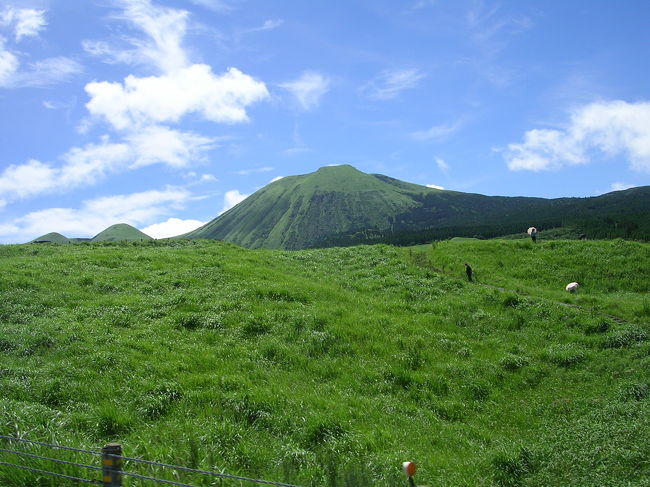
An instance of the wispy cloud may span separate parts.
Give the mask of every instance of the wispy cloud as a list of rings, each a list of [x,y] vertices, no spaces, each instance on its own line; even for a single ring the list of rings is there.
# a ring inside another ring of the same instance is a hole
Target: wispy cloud
[[[190,0],[193,4],[207,8],[217,12],[228,12],[234,9],[228,2],[221,0]]]
[[[301,153],[310,152],[311,150],[306,144],[302,138],[300,134],[299,124],[295,122],[292,136],[293,142],[293,147],[285,150],[284,153],[292,155]]]
[[[309,71],[304,71],[298,79],[280,84],[281,87],[287,90],[293,95],[299,106],[303,111],[308,111],[318,106],[322,97],[329,91],[330,82],[328,77],[320,73]]]
[[[450,168],[449,166],[442,158],[436,157],[435,160],[436,163],[441,172],[445,173],[446,174],[449,172]]]
[[[153,5],[150,0],[119,0],[124,7],[122,18],[147,35],[143,38],[130,38],[131,43],[136,47],[136,52],[142,59],[152,63],[164,72],[171,72],[182,68],[188,65],[188,60],[182,42],[186,32],[189,13],[187,11]]]
[[[591,103],[573,110],[566,128],[562,129],[535,129],[525,132],[523,143],[509,144],[504,153],[504,157],[510,170],[528,170],[537,171],[561,168],[566,165],[585,164],[589,163],[588,152],[596,150],[607,156],[623,156],[628,160],[631,169],[641,172],[650,172],[650,102],[629,103],[620,100]]]
[[[419,141],[433,140],[440,141],[446,139],[462,127],[462,120],[458,120],[452,123],[435,125],[425,130],[417,131],[410,134],[412,138]]]
[[[22,8],[6,7],[0,14],[0,26],[11,27],[13,29],[16,42],[18,42],[24,37],[33,37],[38,35],[40,31],[44,29],[47,24],[44,10],[40,10],[28,8]]]
[[[23,64],[20,59],[24,56],[19,49],[8,47],[8,40],[0,34],[0,88],[44,87],[66,81],[83,71],[81,64],[70,58],[61,56],[38,60]],[[16,43],[24,37],[37,35],[47,24],[44,18],[44,11],[31,9],[16,9],[8,6],[0,15],[0,26],[10,27],[15,31]]]
[[[253,168],[236,171],[235,170],[235,174],[244,176],[252,174],[257,173],[269,172],[274,170],[274,168],[269,166],[265,166],[267,167]]]
[[[247,29],[241,32],[245,34],[250,33],[268,31],[273,30],[278,28],[284,24],[284,19],[268,19],[260,26]]]
[[[403,69],[399,70],[388,70],[383,72],[363,88],[370,98],[381,100],[386,100],[398,97],[401,92],[410,89],[415,88],[421,79],[426,76],[417,69]]]
[[[29,159],[26,163],[9,165],[0,175],[0,197],[10,201],[45,194],[64,192],[82,186],[93,186],[110,174],[122,172],[135,168],[160,163],[176,168],[185,167],[194,162],[203,160],[205,152],[213,147],[213,140],[190,132],[182,132],[163,127],[150,126],[139,132],[126,137],[125,141],[117,143],[110,142],[107,136],[103,137],[101,143],[72,148],[60,158],[64,163],[60,166]]]

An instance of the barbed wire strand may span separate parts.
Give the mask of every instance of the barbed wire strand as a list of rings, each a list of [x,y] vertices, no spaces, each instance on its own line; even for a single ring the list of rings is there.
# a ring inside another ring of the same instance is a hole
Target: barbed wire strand
[[[37,441],[0,435],[0,439],[5,439],[7,440],[21,442],[34,444],[48,447],[78,452],[96,455],[101,457],[102,453],[101,452],[93,451],[82,449],[51,444]]]
[[[82,467],[94,470],[100,471],[103,469],[100,467],[92,466],[63,460],[46,457],[41,456],[24,452],[17,451],[0,448],[0,452],[4,452],[26,457],[39,459],[69,465],[75,466]]]
[[[129,457],[111,454],[107,454],[106,457],[120,458],[124,460],[145,464],[178,470],[223,478],[246,481],[255,483],[278,486],[279,487],[299,487],[299,486],[279,482],[262,480],[227,474],[195,469],[156,462]]]
[[[26,470],[38,473],[44,474],[76,481],[100,485],[104,484],[98,480],[93,480],[80,478],[62,474],[55,473],[29,467],[0,461],[0,465],[8,466]]]

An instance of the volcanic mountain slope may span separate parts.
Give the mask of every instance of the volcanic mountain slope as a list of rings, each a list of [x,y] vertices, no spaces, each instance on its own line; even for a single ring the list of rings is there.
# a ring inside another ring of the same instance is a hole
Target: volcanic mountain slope
[[[124,223],[121,223],[110,226],[92,238],[92,242],[133,241],[137,241],[154,240],[149,236],[132,226]]]
[[[38,237],[29,243],[48,243],[67,244],[71,243],[70,239],[59,233],[55,232],[51,232],[49,233]]]
[[[405,182],[387,176],[365,174],[348,165],[322,167],[311,174],[287,177],[269,184],[226,212],[199,228],[180,237],[223,240],[248,248],[265,248],[298,249],[319,246],[370,242],[377,238],[417,232],[437,231],[444,237],[481,231],[492,236],[524,231],[531,225],[551,227],[562,226],[569,218],[584,219],[620,214],[650,216],[650,186],[591,198],[568,198],[554,199],[488,196],[435,189]],[[436,233],[426,237],[436,238]]]

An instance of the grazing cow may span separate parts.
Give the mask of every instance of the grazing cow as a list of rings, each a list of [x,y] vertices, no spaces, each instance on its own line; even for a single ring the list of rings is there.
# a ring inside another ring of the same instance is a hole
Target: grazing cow
[[[577,282],[572,282],[568,284],[567,284],[566,288],[565,286],[566,291],[573,293],[578,289],[579,285]]]

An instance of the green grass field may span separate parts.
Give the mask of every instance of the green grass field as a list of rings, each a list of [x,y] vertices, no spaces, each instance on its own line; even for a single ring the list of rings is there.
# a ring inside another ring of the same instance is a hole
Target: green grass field
[[[418,464],[417,484],[433,486],[608,486],[650,485],[650,374],[648,245],[625,242],[577,242],[459,241],[402,249],[381,245],[291,252],[247,250],[214,241],[125,244],[27,245],[0,247],[0,434],[96,450],[109,441],[120,441],[127,456],[309,486],[406,486],[400,463],[410,459]],[[0,466],[1,486],[62,486],[61,480]],[[70,474],[82,474],[73,467],[29,460],[29,465]],[[462,262],[471,262],[478,283],[465,282]],[[566,294],[563,286],[574,279],[584,284],[575,296]],[[197,485],[229,485],[176,476],[170,478]],[[0,460],[17,463],[15,457],[0,452]],[[130,480],[126,486],[151,485]]]

